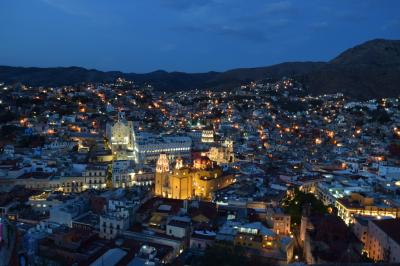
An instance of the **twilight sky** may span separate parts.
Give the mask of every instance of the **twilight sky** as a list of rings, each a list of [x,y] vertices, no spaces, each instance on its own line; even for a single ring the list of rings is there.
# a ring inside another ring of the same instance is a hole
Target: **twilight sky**
[[[127,72],[146,72],[158,70],[197,72],[214,70],[218,71],[241,67],[265,66],[286,61],[298,61],[329,60],[345,49],[374,38],[400,39],[400,0],[218,0],[0,0],[0,65],[49,67],[50,66],[79,66],[104,70],[119,70]]]

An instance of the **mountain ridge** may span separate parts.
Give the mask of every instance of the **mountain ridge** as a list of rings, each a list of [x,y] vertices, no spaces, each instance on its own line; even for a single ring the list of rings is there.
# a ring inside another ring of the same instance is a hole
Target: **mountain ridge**
[[[232,88],[251,82],[267,78],[278,79],[284,76],[294,78],[301,82],[313,94],[320,94],[341,92],[348,96],[363,99],[382,97],[397,97],[400,93],[400,40],[374,39],[347,49],[331,60],[326,62],[314,62],[310,61],[298,62],[286,62],[264,67],[238,68],[220,72],[212,71],[200,73],[189,73],[176,71],[170,72],[159,70],[143,74],[131,73],[126,73],[119,71],[102,71],[73,66],[69,67],[40,68],[36,67],[22,67],[0,66],[0,81],[8,83],[21,83],[33,86],[52,86],[73,85],[86,82],[105,82],[115,80],[118,76],[134,81],[140,85],[149,84],[160,90],[174,91],[191,89]]]

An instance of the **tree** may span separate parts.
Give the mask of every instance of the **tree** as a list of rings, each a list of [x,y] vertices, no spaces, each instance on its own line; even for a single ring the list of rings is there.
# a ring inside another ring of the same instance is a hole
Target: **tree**
[[[295,189],[294,194],[292,198],[286,198],[284,202],[284,208],[285,212],[291,216],[291,222],[294,224],[300,224],[303,208],[306,204],[310,205],[311,214],[323,214],[328,213],[327,207],[311,193],[305,193],[299,190],[300,189]]]

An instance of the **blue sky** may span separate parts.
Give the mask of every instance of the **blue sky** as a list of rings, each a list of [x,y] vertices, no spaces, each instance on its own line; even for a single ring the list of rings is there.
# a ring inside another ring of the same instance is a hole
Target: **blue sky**
[[[400,39],[400,1],[395,0],[215,0],[0,0],[0,65],[53,67],[54,66],[80,66],[105,70],[117,70],[142,73],[161,69],[172,71],[200,72],[213,70],[219,71],[240,67],[264,66],[287,61],[317,61],[329,60],[345,49],[374,38]]]

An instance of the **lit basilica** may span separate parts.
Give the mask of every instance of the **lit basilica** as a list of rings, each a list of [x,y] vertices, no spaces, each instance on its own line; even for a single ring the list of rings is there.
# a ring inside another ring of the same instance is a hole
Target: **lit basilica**
[[[126,121],[123,113],[119,113],[117,122],[112,126],[111,131],[111,147],[115,160],[134,160],[134,152],[135,136],[133,128],[133,121]]]
[[[219,165],[224,164],[233,163],[235,159],[234,154],[233,145],[233,141],[231,140],[225,140],[222,145],[221,147],[211,147],[207,155],[210,159],[210,160],[214,161]]]
[[[207,157],[203,156],[194,160],[191,166],[184,165],[182,158],[177,158],[173,169],[170,168],[170,162],[166,154],[160,154],[156,167],[155,188],[155,194],[162,197],[178,199],[190,199],[197,198],[211,201],[212,193],[219,189],[221,189],[235,182],[235,177],[231,174],[224,173],[221,167]]]
[[[154,135],[149,133],[141,132],[136,133],[134,130],[133,122],[125,120],[124,113],[119,113],[117,122],[114,123],[111,128],[111,147],[114,159],[115,160],[133,160],[137,164],[142,163],[146,164],[149,163],[156,162],[160,154],[164,153],[172,160],[179,156],[190,159],[192,142],[191,138],[186,136],[164,135]]]

